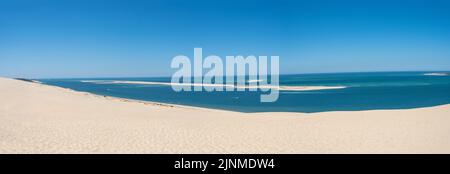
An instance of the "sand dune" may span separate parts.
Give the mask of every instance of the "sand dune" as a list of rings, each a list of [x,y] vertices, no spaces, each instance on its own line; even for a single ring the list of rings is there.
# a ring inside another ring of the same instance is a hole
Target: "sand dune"
[[[166,105],[154,103],[138,102],[121,99],[99,96],[41,84],[3,78],[0,78],[0,153],[450,153],[450,105],[404,110],[389,110],[342,112],[329,112],[309,114],[299,113],[257,113],[251,114],[191,107]]]

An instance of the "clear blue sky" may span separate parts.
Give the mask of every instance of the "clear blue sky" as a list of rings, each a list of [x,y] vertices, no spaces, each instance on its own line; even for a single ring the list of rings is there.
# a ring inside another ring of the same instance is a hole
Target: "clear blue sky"
[[[306,1],[199,1],[169,0],[165,1],[107,0],[0,0],[0,76],[36,78],[63,77],[121,77],[144,76],[169,76],[176,70],[170,69],[171,58],[182,53],[192,57],[194,47],[203,47],[204,55],[215,54],[223,57],[227,55],[280,55],[280,73],[298,73],[374,71],[437,70],[450,70],[450,1],[413,1],[347,1],[343,0],[327,1],[314,0]]]

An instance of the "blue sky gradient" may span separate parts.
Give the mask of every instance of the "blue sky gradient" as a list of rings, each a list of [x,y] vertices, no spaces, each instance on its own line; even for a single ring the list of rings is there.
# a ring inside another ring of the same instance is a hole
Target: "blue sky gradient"
[[[146,1],[132,0],[0,0],[0,76],[36,78],[85,77],[116,77],[169,76],[176,70],[170,69],[170,62],[175,55],[183,54],[192,57],[194,47],[203,47],[203,55],[214,54],[223,57],[230,55],[280,55],[280,72],[284,74],[301,73],[373,71],[450,70],[450,9],[450,1],[405,1],[360,1],[336,0],[285,1],[228,0],[216,1],[150,0]]]

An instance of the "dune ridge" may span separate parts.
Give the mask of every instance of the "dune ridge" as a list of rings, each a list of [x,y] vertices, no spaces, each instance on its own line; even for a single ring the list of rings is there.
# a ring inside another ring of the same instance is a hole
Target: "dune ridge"
[[[450,153],[450,104],[432,107],[402,110],[387,110],[311,113],[313,114],[280,112],[274,113],[243,113],[194,107],[174,106],[168,107],[157,103],[139,102],[95,95],[47,85],[4,78],[0,78],[0,153]]]

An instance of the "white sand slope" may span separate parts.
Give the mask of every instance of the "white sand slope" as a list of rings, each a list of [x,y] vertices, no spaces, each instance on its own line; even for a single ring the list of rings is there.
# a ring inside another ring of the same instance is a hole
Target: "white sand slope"
[[[336,112],[330,112],[309,114],[299,113],[259,113],[249,114],[225,111],[177,106],[171,107],[166,105],[138,102],[99,96],[40,84],[0,78],[0,153],[450,153],[450,105],[407,110]]]

